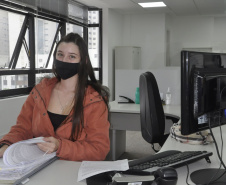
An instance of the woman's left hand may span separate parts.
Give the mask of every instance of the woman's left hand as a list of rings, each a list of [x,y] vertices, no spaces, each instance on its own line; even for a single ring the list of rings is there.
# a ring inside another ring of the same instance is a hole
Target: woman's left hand
[[[53,137],[45,137],[43,140],[47,142],[39,143],[37,144],[40,149],[45,152],[49,154],[50,153],[57,151],[58,147],[59,149],[59,144],[60,144],[58,140],[59,139],[57,139]]]

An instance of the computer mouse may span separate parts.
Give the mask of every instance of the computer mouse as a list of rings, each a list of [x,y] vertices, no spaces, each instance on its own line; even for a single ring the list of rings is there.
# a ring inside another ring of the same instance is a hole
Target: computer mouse
[[[154,173],[155,179],[153,183],[151,184],[154,185],[176,185],[177,183],[177,181],[178,177],[177,172],[174,168],[170,167],[163,167],[161,168],[160,168],[156,171]]]

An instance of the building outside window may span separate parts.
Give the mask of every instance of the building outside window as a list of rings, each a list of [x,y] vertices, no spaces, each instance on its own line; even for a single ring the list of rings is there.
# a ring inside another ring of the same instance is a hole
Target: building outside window
[[[99,54],[99,27],[89,27],[88,36],[89,37],[88,42],[89,52],[93,67],[100,67],[99,64],[99,59],[100,61]],[[96,24],[96,23],[99,19],[99,11],[89,11],[89,18],[90,16],[89,23],[92,24]]]

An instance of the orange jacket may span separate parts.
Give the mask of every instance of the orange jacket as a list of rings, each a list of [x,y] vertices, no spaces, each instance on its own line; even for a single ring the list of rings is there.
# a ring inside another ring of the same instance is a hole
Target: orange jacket
[[[18,117],[16,125],[12,126],[10,132],[3,137],[0,141],[0,143],[6,143],[11,144],[19,141],[41,136],[47,137],[52,136],[60,140],[60,145],[57,151],[57,156],[65,160],[77,161],[90,160],[104,160],[110,149],[109,132],[108,110],[101,96],[90,86],[88,86],[85,96],[84,105],[84,127],[81,132],[80,137],[73,143],[69,138],[71,133],[72,123],[69,118],[65,125],[60,126],[54,133],[54,129],[48,115],[47,110],[52,90],[57,82],[56,78],[49,79],[45,78],[37,85],[33,88],[24,104]],[[72,110],[70,114],[72,114]]]

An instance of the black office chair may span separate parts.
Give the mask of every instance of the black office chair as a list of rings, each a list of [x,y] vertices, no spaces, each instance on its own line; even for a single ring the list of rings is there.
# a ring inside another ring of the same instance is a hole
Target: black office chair
[[[156,153],[158,151],[154,148],[154,144],[157,143],[161,146],[163,145],[167,138],[169,134],[165,134],[165,119],[171,119],[173,123],[177,123],[178,122],[180,118],[177,116],[166,116],[164,113],[163,107],[158,87],[156,80],[154,76],[151,72],[146,72],[142,74],[141,74],[139,79],[140,99],[140,112],[141,130],[142,136],[148,143],[152,144],[152,148]]]

